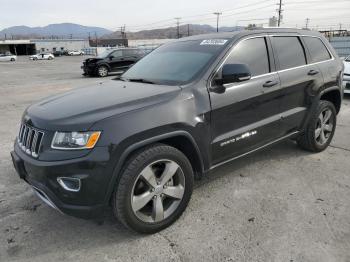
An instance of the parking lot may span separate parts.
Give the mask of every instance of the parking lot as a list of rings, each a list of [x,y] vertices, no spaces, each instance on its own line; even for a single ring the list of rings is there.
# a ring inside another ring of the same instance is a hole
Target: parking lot
[[[0,261],[176,261],[328,261],[350,261],[350,97],[345,97],[339,117],[335,137],[330,147],[322,153],[313,154],[300,150],[293,141],[288,141],[246,157],[220,168],[197,182],[190,204],[182,217],[172,226],[159,233],[147,236],[136,234],[124,229],[114,221],[112,215],[107,215],[104,225],[63,215],[47,206],[35,196],[31,188],[17,176],[11,161],[10,154],[19,126],[22,113],[28,105],[47,96],[91,84],[107,81],[112,77],[104,78],[82,77],[80,66],[84,57],[60,57],[52,61],[29,61],[27,57],[19,57],[19,61],[12,63],[0,63],[0,240]]]

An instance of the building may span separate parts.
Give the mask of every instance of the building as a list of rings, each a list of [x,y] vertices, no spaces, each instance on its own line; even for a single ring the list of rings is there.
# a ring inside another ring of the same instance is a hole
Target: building
[[[32,55],[36,53],[45,52],[54,52],[57,50],[65,51],[64,50],[72,51],[70,50],[79,50],[90,47],[88,40],[80,39],[35,39],[31,40],[0,40],[0,53],[10,52],[17,55]]]
[[[0,53],[11,52],[12,54],[23,55],[30,55],[35,54],[36,50],[35,43],[31,43],[30,40],[0,40]]]
[[[90,41],[89,42],[91,47],[128,47],[128,39],[124,38],[121,38],[117,39],[90,39]]]
[[[345,36],[341,37],[337,36],[339,37],[331,37],[329,40],[330,43],[336,51],[340,58],[341,57],[346,57],[350,55],[350,36]]]
[[[274,17],[269,18],[269,27],[277,27],[278,21],[277,17],[273,16]]]
[[[79,50],[90,47],[89,42],[88,40],[80,39],[37,39],[35,40],[29,40],[32,41],[30,42],[35,44],[36,50],[37,53],[44,52],[67,51]]]

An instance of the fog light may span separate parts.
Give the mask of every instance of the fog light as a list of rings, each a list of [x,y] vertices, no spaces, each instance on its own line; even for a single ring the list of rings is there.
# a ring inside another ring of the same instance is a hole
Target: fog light
[[[58,176],[57,181],[65,190],[73,192],[77,192],[80,190],[81,186],[81,182],[79,178],[63,177],[59,177]]]

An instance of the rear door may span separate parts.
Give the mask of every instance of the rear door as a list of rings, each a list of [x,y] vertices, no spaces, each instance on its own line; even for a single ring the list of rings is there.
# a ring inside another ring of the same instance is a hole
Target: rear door
[[[280,79],[282,91],[281,92],[281,131],[286,135],[300,130],[313,101],[318,89],[323,85],[323,80],[318,64],[308,63],[307,58],[307,52],[299,35],[273,35],[271,38],[278,69],[278,74]]]
[[[218,93],[210,92],[210,96],[212,108],[211,117],[212,141],[212,164],[216,164],[245,153],[265,144],[275,139],[280,136],[279,130],[280,120],[280,108],[279,95],[280,85],[278,76],[275,70],[269,39],[263,35],[242,40],[234,46],[225,61],[219,68],[217,73],[210,85],[215,85],[215,77],[220,78],[221,70],[224,64],[233,64],[242,63],[248,66],[252,74],[252,79],[243,82],[228,84],[224,93]]]
[[[124,63],[123,63],[125,67],[129,67],[133,64],[139,59],[138,50],[136,49],[124,49],[123,51],[123,55]]]
[[[336,86],[338,83],[339,63],[333,57],[320,37],[314,36],[303,36],[304,42],[309,52],[310,56],[310,63],[316,63],[319,69],[322,74],[324,82],[324,86],[325,88],[329,87]]]

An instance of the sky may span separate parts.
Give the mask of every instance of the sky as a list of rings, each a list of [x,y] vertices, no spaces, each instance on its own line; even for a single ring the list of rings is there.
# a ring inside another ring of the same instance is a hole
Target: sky
[[[205,24],[216,25],[216,18],[213,12],[221,12],[220,21],[220,26],[242,26],[252,23],[260,24],[268,22],[268,18],[277,15],[276,9],[278,0],[177,0],[170,1],[162,0],[150,0],[146,1],[136,0],[62,0],[58,1],[42,0],[0,0],[1,13],[0,18],[0,30],[9,27],[18,25],[37,26],[44,26],[48,24],[70,22],[90,26],[100,26],[114,31],[125,25],[127,31],[134,31],[175,26],[175,17],[180,17],[180,24]],[[350,0],[283,0],[283,21],[282,26],[288,27],[305,26],[307,17],[309,19],[309,27],[321,29],[336,29],[341,28],[350,29]]]

